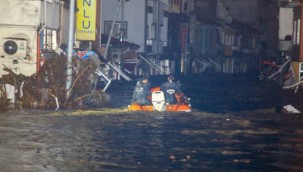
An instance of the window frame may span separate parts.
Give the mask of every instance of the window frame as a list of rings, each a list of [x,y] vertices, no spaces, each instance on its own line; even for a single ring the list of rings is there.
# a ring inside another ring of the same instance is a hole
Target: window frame
[[[123,39],[127,39],[128,37],[128,22],[126,21],[116,21],[115,24],[115,26],[118,26],[116,30],[115,28],[113,31],[113,33],[112,37],[116,38],[120,38],[121,37],[121,33],[122,29],[124,33],[123,35]],[[108,21],[104,21],[104,34],[109,35],[112,27],[113,21],[109,21],[108,19]]]

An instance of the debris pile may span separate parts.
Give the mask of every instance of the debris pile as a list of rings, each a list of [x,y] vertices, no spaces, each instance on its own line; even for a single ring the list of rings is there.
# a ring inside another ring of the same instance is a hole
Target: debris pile
[[[2,88],[0,88],[0,92],[2,93],[0,97],[0,112],[3,111],[7,111],[9,106],[9,99],[7,99],[7,96],[5,92],[4,93]],[[0,87],[2,85],[1,83]]]
[[[0,98],[0,111],[7,110],[9,105],[14,104],[14,108],[40,108],[44,109],[59,108],[76,108],[94,105],[104,105],[107,101],[107,96],[101,89],[97,89],[96,84],[99,77],[94,73],[99,65],[92,59],[83,60],[78,58],[73,58],[72,64],[73,68],[73,80],[70,88],[66,91],[66,62],[67,64],[66,56],[57,54],[54,51],[45,62],[37,73],[31,76],[27,77],[21,74],[17,74],[7,67],[4,70],[8,73],[0,78]],[[15,88],[14,93],[14,99],[7,97],[8,92],[5,86],[6,84]],[[71,92],[69,97],[66,96],[67,91]]]

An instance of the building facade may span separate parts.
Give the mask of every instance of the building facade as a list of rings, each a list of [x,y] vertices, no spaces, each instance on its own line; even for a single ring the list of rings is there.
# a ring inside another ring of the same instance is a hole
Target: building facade
[[[274,56],[277,49],[278,41],[279,19],[278,21],[279,8],[276,1],[268,0],[253,0],[255,1],[247,0],[224,0],[229,10],[232,17],[244,23],[254,27],[258,29],[258,30],[262,32],[262,36],[259,40],[266,44],[267,50],[267,56]],[[262,42],[256,42],[256,45],[260,44]]]
[[[2,65],[0,67],[0,76],[4,74],[3,68],[3,64],[18,74],[31,75],[35,73],[39,69],[40,63],[40,49],[55,49],[57,45],[57,32],[59,29],[61,24],[60,22],[62,5],[61,1],[57,0],[31,1],[26,1],[13,0],[9,1],[0,1],[0,43],[2,47],[0,50],[1,61]]]
[[[101,31],[104,35],[109,35],[112,29],[113,28],[112,37],[139,45],[140,46],[137,52],[139,58],[132,61],[137,64],[140,59],[142,63],[136,65],[132,72],[135,72],[136,75],[140,75],[144,73],[153,74],[163,74],[165,70],[160,70],[159,66],[163,65],[160,58],[167,53],[168,27],[168,0],[138,0],[122,1],[122,3],[119,7],[119,1],[107,0],[102,0]],[[145,65],[140,65],[143,63],[148,63]],[[114,28],[113,23],[115,23]]]

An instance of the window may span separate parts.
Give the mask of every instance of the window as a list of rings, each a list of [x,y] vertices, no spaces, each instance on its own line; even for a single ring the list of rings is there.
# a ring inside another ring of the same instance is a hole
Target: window
[[[236,35],[234,38],[234,46],[240,46],[240,35]]]
[[[301,27],[300,29],[301,25],[301,21],[299,18],[297,21],[297,31],[296,38],[297,36],[296,40],[296,44],[299,45],[300,43],[300,33],[301,29],[300,31]]]
[[[154,3],[154,1],[152,0],[148,0],[148,6],[149,6],[153,7]]]
[[[46,49],[50,49],[55,50],[57,47],[56,48],[57,44],[56,45],[57,41],[57,32],[55,30],[45,29],[44,29],[42,41],[43,41],[43,47],[41,48]]]
[[[293,34],[294,34],[293,37],[294,38],[293,41],[293,45],[296,45],[297,41],[297,21],[296,20],[294,21]]]
[[[148,40],[150,39],[146,40],[146,45],[152,45],[152,40]]]
[[[252,48],[255,48],[256,46],[256,39],[254,37],[252,40]]]
[[[223,30],[221,33],[221,45],[225,45],[225,32]]]
[[[114,26],[113,29],[112,37],[119,38],[119,39],[122,38],[127,38],[127,22],[123,22],[117,21]],[[105,21],[104,26],[104,34],[109,35],[111,31],[113,23],[113,21]]]
[[[155,39],[156,37],[156,24],[154,23],[150,25],[148,25],[147,30],[147,39]]]

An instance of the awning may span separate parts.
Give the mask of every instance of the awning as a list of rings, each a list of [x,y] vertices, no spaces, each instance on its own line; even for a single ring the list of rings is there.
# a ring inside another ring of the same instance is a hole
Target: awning
[[[240,32],[245,33],[260,35],[264,33],[262,32],[256,28],[242,22],[234,19],[233,18],[232,23],[228,24],[227,25],[236,30]]]
[[[126,41],[122,41],[122,42],[117,38],[112,37],[110,43],[111,44],[113,48],[128,48],[132,50],[137,50],[141,47],[140,46],[134,43],[131,43]],[[101,43],[102,44],[106,44],[108,39],[108,35],[102,34]]]

